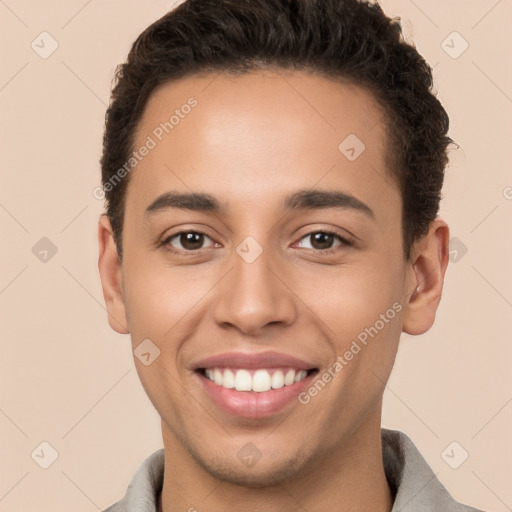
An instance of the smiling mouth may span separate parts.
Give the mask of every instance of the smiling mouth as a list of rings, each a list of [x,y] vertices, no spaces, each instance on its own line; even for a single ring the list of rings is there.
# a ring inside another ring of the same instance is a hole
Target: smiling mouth
[[[256,369],[234,368],[223,368],[216,367],[212,368],[198,368],[197,371],[201,376],[211,381],[220,387],[242,392],[247,392],[262,393],[290,386],[301,381],[318,372],[317,368],[306,370],[288,367],[278,368],[264,368]]]

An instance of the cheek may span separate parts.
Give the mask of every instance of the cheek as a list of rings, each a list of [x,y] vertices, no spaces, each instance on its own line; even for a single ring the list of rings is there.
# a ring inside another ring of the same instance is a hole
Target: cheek
[[[345,267],[341,266],[333,272],[312,274],[304,280],[301,278],[301,290],[298,295],[305,298],[304,302],[328,328],[329,336],[341,340],[340,350],[349,338],[355,338],[367,328],[374,326],[377,322],[379,330],[386,334],[395,334],[401,330],[395,326],[400,323],[400,316],[402,293],[400,271],[391,272],[378,270],[378,265],[355,265]],[[303,283],[314,283],[314,286],[307,286]]]
[[[197,405],[201,397],[191,395],[191,391],[184,391],[183,385],[180,385],[174,368],[167,368],[167,364],[162,363],[167,357],[163,351],[159,358],[154,361],[150,366],[145,366],[137,362],[136,367],[141,383],[148,397],[160,416],[172,426],[173,431],[185,431],[185,425],[187,421],[186,411],[190,410],[191,406],[198,408],[194,412],[198,415],[205,412]]]
[[[332,380],[327,393],[318,393],[319,398],[318,407],[323,406],[335,431],[349,418],[362,420],[380,398],[394,364],[401,332],[403,307],[391,281],[381,281],[381,287],[364,286],[365,279],[352,283],[347,279],[344,287],[330,294],[330,301],[324,301],[322,321],[331,329],[325,331],[334,352],[330,375]],[[340,416],[339,411],[345,411]]]
[[[354,396],[365,397],[377,396],[392,370],[402,329],[402,313],[403,309],[401,266],[397,263],[392,270],[382,271],[378,264],[347,268],[340,268],[336,274],[324,279],[319,279],[308,296],[308,305],[321,320],[319,324],[328,339],[333,350],[333,359],[341,358],[342,369],[338,374],[341,378],[335,379],[341,387]]]
[[[147,257],[138,261],[134,258],[126,261],[125,276],[125,302],[128,313],[132,338],[135,334],[147,337],[155,336],[162,339],[179,321],[185,321],[187,316],[211,287],[204,279],[205,273],[194,273],[184,267],[171,268],[163,265],[161,261],[151,264],[151,258]]]

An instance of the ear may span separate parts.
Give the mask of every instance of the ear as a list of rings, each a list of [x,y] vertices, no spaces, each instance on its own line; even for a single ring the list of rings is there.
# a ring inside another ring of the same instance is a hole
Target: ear
[[[114,242],[113,233],[110,222],[106,214],[102,214],[98,223],[98,232],[99,254],[98,265],[101,281],[105,303],[107,308],[109,325],[112,329],[121,334],[128,334],[129,332],[123,294],[122,270],[116,247]]]
[[[445,274],[449,259],[449,226],[442,220],[438,218],[430,224],[428,233],[415,243],[412,249],[407,295],[408,299],[404,314],[403,329],[407,334],[416,335],[422,334],[430,329],[434,322],[436,313],[441,297]]]

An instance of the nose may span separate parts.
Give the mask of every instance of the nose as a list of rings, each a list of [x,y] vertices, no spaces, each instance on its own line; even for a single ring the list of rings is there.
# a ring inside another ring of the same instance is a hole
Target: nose
[[[272,257],[270,250],[265,249],[254,261],[246,260],[236,252],[233,253],[231,270],[221,282],[217,290],[217,298],[214,309],[214,318],[218,325],[225,328],[230,326],[247,335],[254,335],[263,333],[265,327],[270,325],[281,326],[291,325],[295,320],[297,312],[293,291],[286,282],[286,272],[281,268],[281,264]]]

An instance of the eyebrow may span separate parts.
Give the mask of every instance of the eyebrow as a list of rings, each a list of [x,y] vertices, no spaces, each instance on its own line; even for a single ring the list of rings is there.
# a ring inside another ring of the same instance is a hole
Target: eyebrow
[[[299,190],[290,195],[285,198],[283,206],[285,211],[327,209],[332,208],[346,210],[354,210],[362,213],[373,219],[375,216],[373,210],[367,205],[352,195],[339,191],[328,191],[316,189],[310,190]],[[203,211],[218,214],[222,213],[222,209],[218,200],[212,195],[205,193],[189,193],[167,192],[157,197],[145,210],[145,216],[148,217],[165,210],[172,208],[183,209],[193,211]]]

